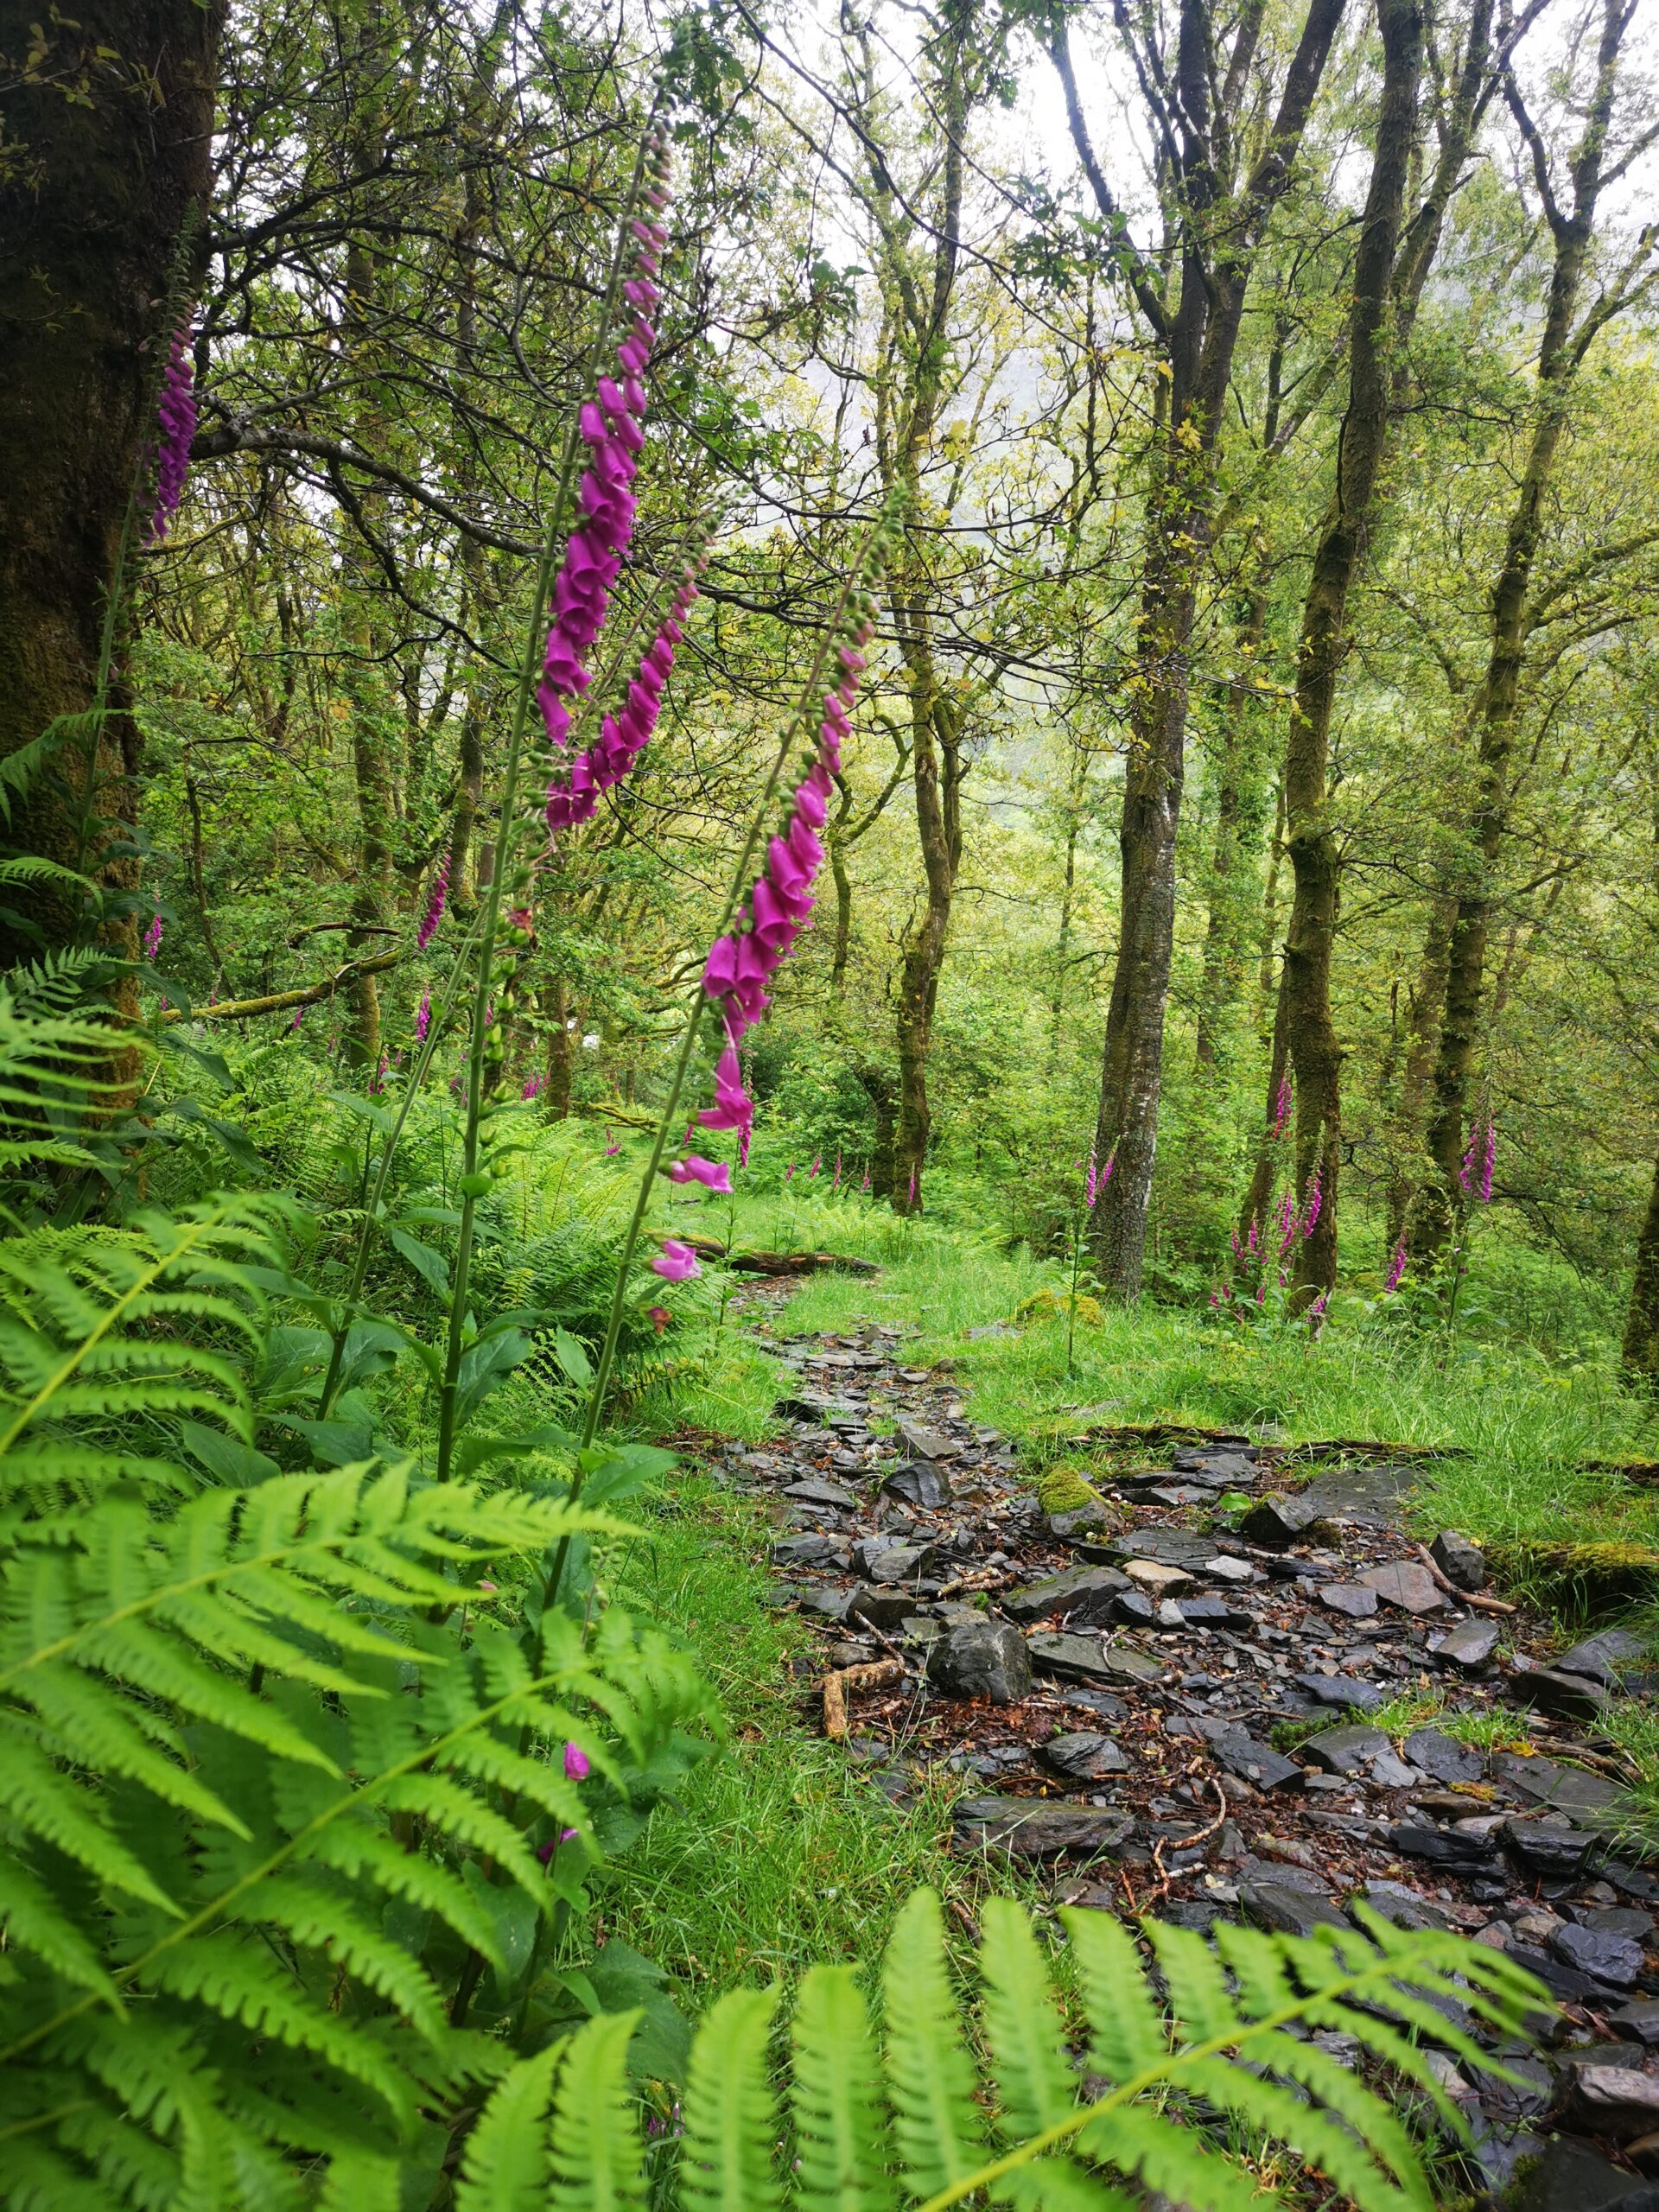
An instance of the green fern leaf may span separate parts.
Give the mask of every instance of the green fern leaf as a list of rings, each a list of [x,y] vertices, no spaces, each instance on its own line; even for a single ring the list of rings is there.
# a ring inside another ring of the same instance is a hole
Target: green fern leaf
[[[772,2212],[782,2200],[771,2155],[778,2130],[776,2106],[768,2074],[767,2047],[776,2002],[776,1992],[735,1991],[721,1999],[710,2011],[692,2044],[684,2101],[684,2129],[678,2168],[681,2200],[696,2212]]]
[[[564,2047],[555,2098],[550,2148],[554,2181],[547,2200],[554,2212],[627,2212],[644,2202],[645,2191],[636,2107],[628,2085],[626,2056],[641,2015],[637,2012],[601,2016],[588,2023]]]
[[[1043,2132],[1075,2109],[1077,2086],[1065,2053],[1063,2025],[1045,1964],[1027,1915],[1008,1898],[990,1898],[984,1906],[979,1967],[983,1986],[982,2018],[1001,2106],[1002,2133],[1018,2140]]]
[[[865,2004],[850,1968],[817,1967],[802,1982],[792,2024],[792,2113],[798,2160],[796,2195],[803,2212],[887,2212],[893,2198],[886,2164],[887,2121],[876,2051]]]
[[[940,1904],[935,1892],[924,1889],[913,1894],[896,1920],[883,1965],[883,2008],[887,2077],[906,2184],[912,2194],[925,2198],[975,2172],[982,2158],[983,2137],[976,2098],[978,2081],[959,2027],[957,2005],[944,1961]]]
[[[1123,2103],[1100,2107],[1078,2137],[1079,2146],[1090,2155],[1193,2212],[1261,2212],[1261,2198],[1254,2178],[1240,2171],[1190,2127],[1177,2125],[1143,2103]]]
[[[467,2141],[454,2212],[541,2212],[548,2196],[549,2167],[546,2133],[553,2074],[565,2047],[556,2044],[514,2065],[494,2090]]]
[[[1169,2048],[1163,2020],[1148,1992],[1142,1961],[1127,1928],[1109,1914],[1067,1909],[1060,1915],[1077,1973],[1090,2034],[1088,2063],[1092,2072],[1117,2085],[1135,2079],[1162,2063]]]

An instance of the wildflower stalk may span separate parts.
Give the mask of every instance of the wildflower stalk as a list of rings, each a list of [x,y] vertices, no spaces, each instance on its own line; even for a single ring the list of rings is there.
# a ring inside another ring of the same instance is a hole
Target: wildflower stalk
[[[587,1473],[581,1459],[596,1438],[617,1351],[632,1260],[672,1130],[677,1124],[679,1104],[696,1048],[707,998],[701,976],[688,1007],[667,1097],[658,1120],[651,1153],[642,1175],[618,1262],[606,1331],[590,1386],[569,1491],[572,1503],[579,1496]],[[867,534],[821,636],[801,694],[801,702],[783,732],[733,874],[715,934],[717,939],[731,927],[749,885],[750,875],[792,747],[816,715],[822,681],[851,601],[862,587],[874,552],[885,537],[888,524],[885,513]],[[544,1587],[543,1612],[551,1610],[560,1592],[572,1539],[567,1535],[558,1544]]]
[[[528,721],[543,656],[546,609],[563,541],[581,438],[579,410],[568,426],[554,499],[541,551],[502,782],[492,874],[481,906],[472,1030],[466,1073],[467,1096],[460,1188],[462,1200],[439,1406],[435,1479],[448,1481],[454,1453],[459,1378],[480,1178],[479,1159],[488,1015],[493,988],[493,957],[502,899],[518,826],[518,787]],[[652,134],[650,126],[642,135],[622,213],[610,273],[580,386],[584,396],[594,385],[610,335],[632,243],[631,229],[640,200]]]

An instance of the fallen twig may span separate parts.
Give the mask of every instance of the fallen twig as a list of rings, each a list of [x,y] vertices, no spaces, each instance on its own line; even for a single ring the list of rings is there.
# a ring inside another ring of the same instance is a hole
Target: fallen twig
[[[1515,1605],[1458,1588],[1445,1574],[1427,1548],[1420,1544],[1414,1548],[1419,1558],[1427,1567],[1440,1589],[1459,1603],[1483,1611],[1505,1616],[1513,1616],[1518,1610]]]
[[[847,1698],[849,1691],[897,1679],[904,1673],[903,1662],[896,1658],[868,1662],[827,1674],[823,1683],[824,1732],[830,1740],[845,1740],[849,1725]]]

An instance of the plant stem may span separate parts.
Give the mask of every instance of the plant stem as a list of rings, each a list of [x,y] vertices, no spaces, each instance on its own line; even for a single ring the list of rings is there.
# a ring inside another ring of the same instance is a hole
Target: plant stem
[[[515,834],[518,779],[526,726],[544,639],[545,609],[564,531],[580,438],[580,407],[598,376],[631,248],[630,230],[647,160],[649,124],[641,138],[621,217],[610,275],[582,377],[578,401],[567,431],[555,497],[540,557],[502,784],[492,873],[480,912],[479,957],[467,1074],[467,1103],[461,1185],[462,1202],[447,1336],[444,1376],[440,1396],[435,1479],[448,1481],[454,1452],[458,1394],[476,1214],[479,1148],[487,1017],[493,989],[493,963],[502,896]]]

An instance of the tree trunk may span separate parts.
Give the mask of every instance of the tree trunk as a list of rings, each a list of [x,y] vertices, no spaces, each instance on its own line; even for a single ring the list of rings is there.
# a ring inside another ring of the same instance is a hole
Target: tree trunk
[[[872,1198],[878,1200],[890,1199],[893,1192],[897,1086],[890,1071],[874,1063],[855,1063],[854,1073],[870,1101],[875,1121],[874,1143],[869,1164]]]
[[[540,1000],[547,1024],[547,1044],[544,1103],[546,1113],[553,1119],[569,1118],[571,1105],[572,1057],[569,1025],[569,1013],[563,978],[556,978],[543,988]]]
[[[1659,1164],[1656,1160],[1647,1209],[1637,1244],[1634,1274],[1621,1355],[1622,1368],[1627,1381],[1650,1389],[1659,1387]]]
[[[1569,399],[1585,352],[1603,320],[1594,308],[1575,337],[1573,326],[1593,229],[1623,38],[1632,14],[1624,0],[1605,0],[1595,85],[1583,130],[1568,163],[1573,198],[1570,212],[1559,207],[1549,182],[1547,156],[1517,93],[1510,90],[1511,104],[1535,155],[1535,171],[1554,241],[1554,259],[1540,353],[1530,437],[1492,598],[1488,665],[1478,699],[1477,796],[1470,831],[1467,880],[1460,891],[1452,929],[1427,1145],[1434,1169],[1414,1216],[1411,1241],[1414,1258],[1432,1264],[1442,1255],[1459,1211],[1467,1096],[1482,1020],[1488,941],[1495,899],[1495,865],[1506,835],[1511,799],[1509,776],[1528,626],[1527,601]]]
[[[48,56],[7,88],[7,158],[0,169],[0,760],[13,758],[60,719],[93,708],[106,610],[126,594],[118,567],[129,504],[156,434],[157,378],[173,334],[163,327],[181,232],[193,207],[206,219],[222,0],[87,0],[63,16],[15,3],[0,10],[0,49],[18,62],[43,23]],[[103,727],[69,746],[12,801],[8,841],[16,847],[130,888],[133,863],[106,859],[96,833],[82,852],[86,817],[135,820],[139,741],[118,680]],[[71,944],[82,923],[73,896],[41,885],[30,899],[36,935],[23,937],[0,924],[0,966]],[[130,919],[122,928],[124,950],[137,950]],[[137,515],[133,551],[149,519]]]
[[[1261,766],[1260,709],[1252,690],[1265,627],[1268,594],[1259,579],[1237,639],[1240,678],[1238,693],[1226,711],[1217,762],[1217,813],[1211,857],[1210,893],[1199,989],[1195,1056],[1199,1069],[1218,1067],[1224,1034],[1240,994],[1243,975],[1245,932],[1251,904],[1248,887],[1256,883],[1264,779]],[[1271,444],[1275,411],[1270,402],[1264,438]]]
[[[1389,308],[1403,226],[1406,185],[1414,143],[1424,28],[1419,0],[1377,0],[1385,65],[1371,175],[1357,254],[1349,340],[1350,388],[1340,437],[1337,493],[1316,551],[1305,607],[1285,770],[1287,842],[1294,878],[1293,907],[1284,953],[1284,1027],[1296,1085],[1296,1183],[1302,1224],[1295,1276],[1307,1300],[1333,1288],[1336,1280],[1342,1057],[1331,1002],[1331,963],[1339,908],[1339,849],[1328,812],[1329,734],[1337,681],[1344,651],[1347,600],[1367,539],[1389,422]]]

